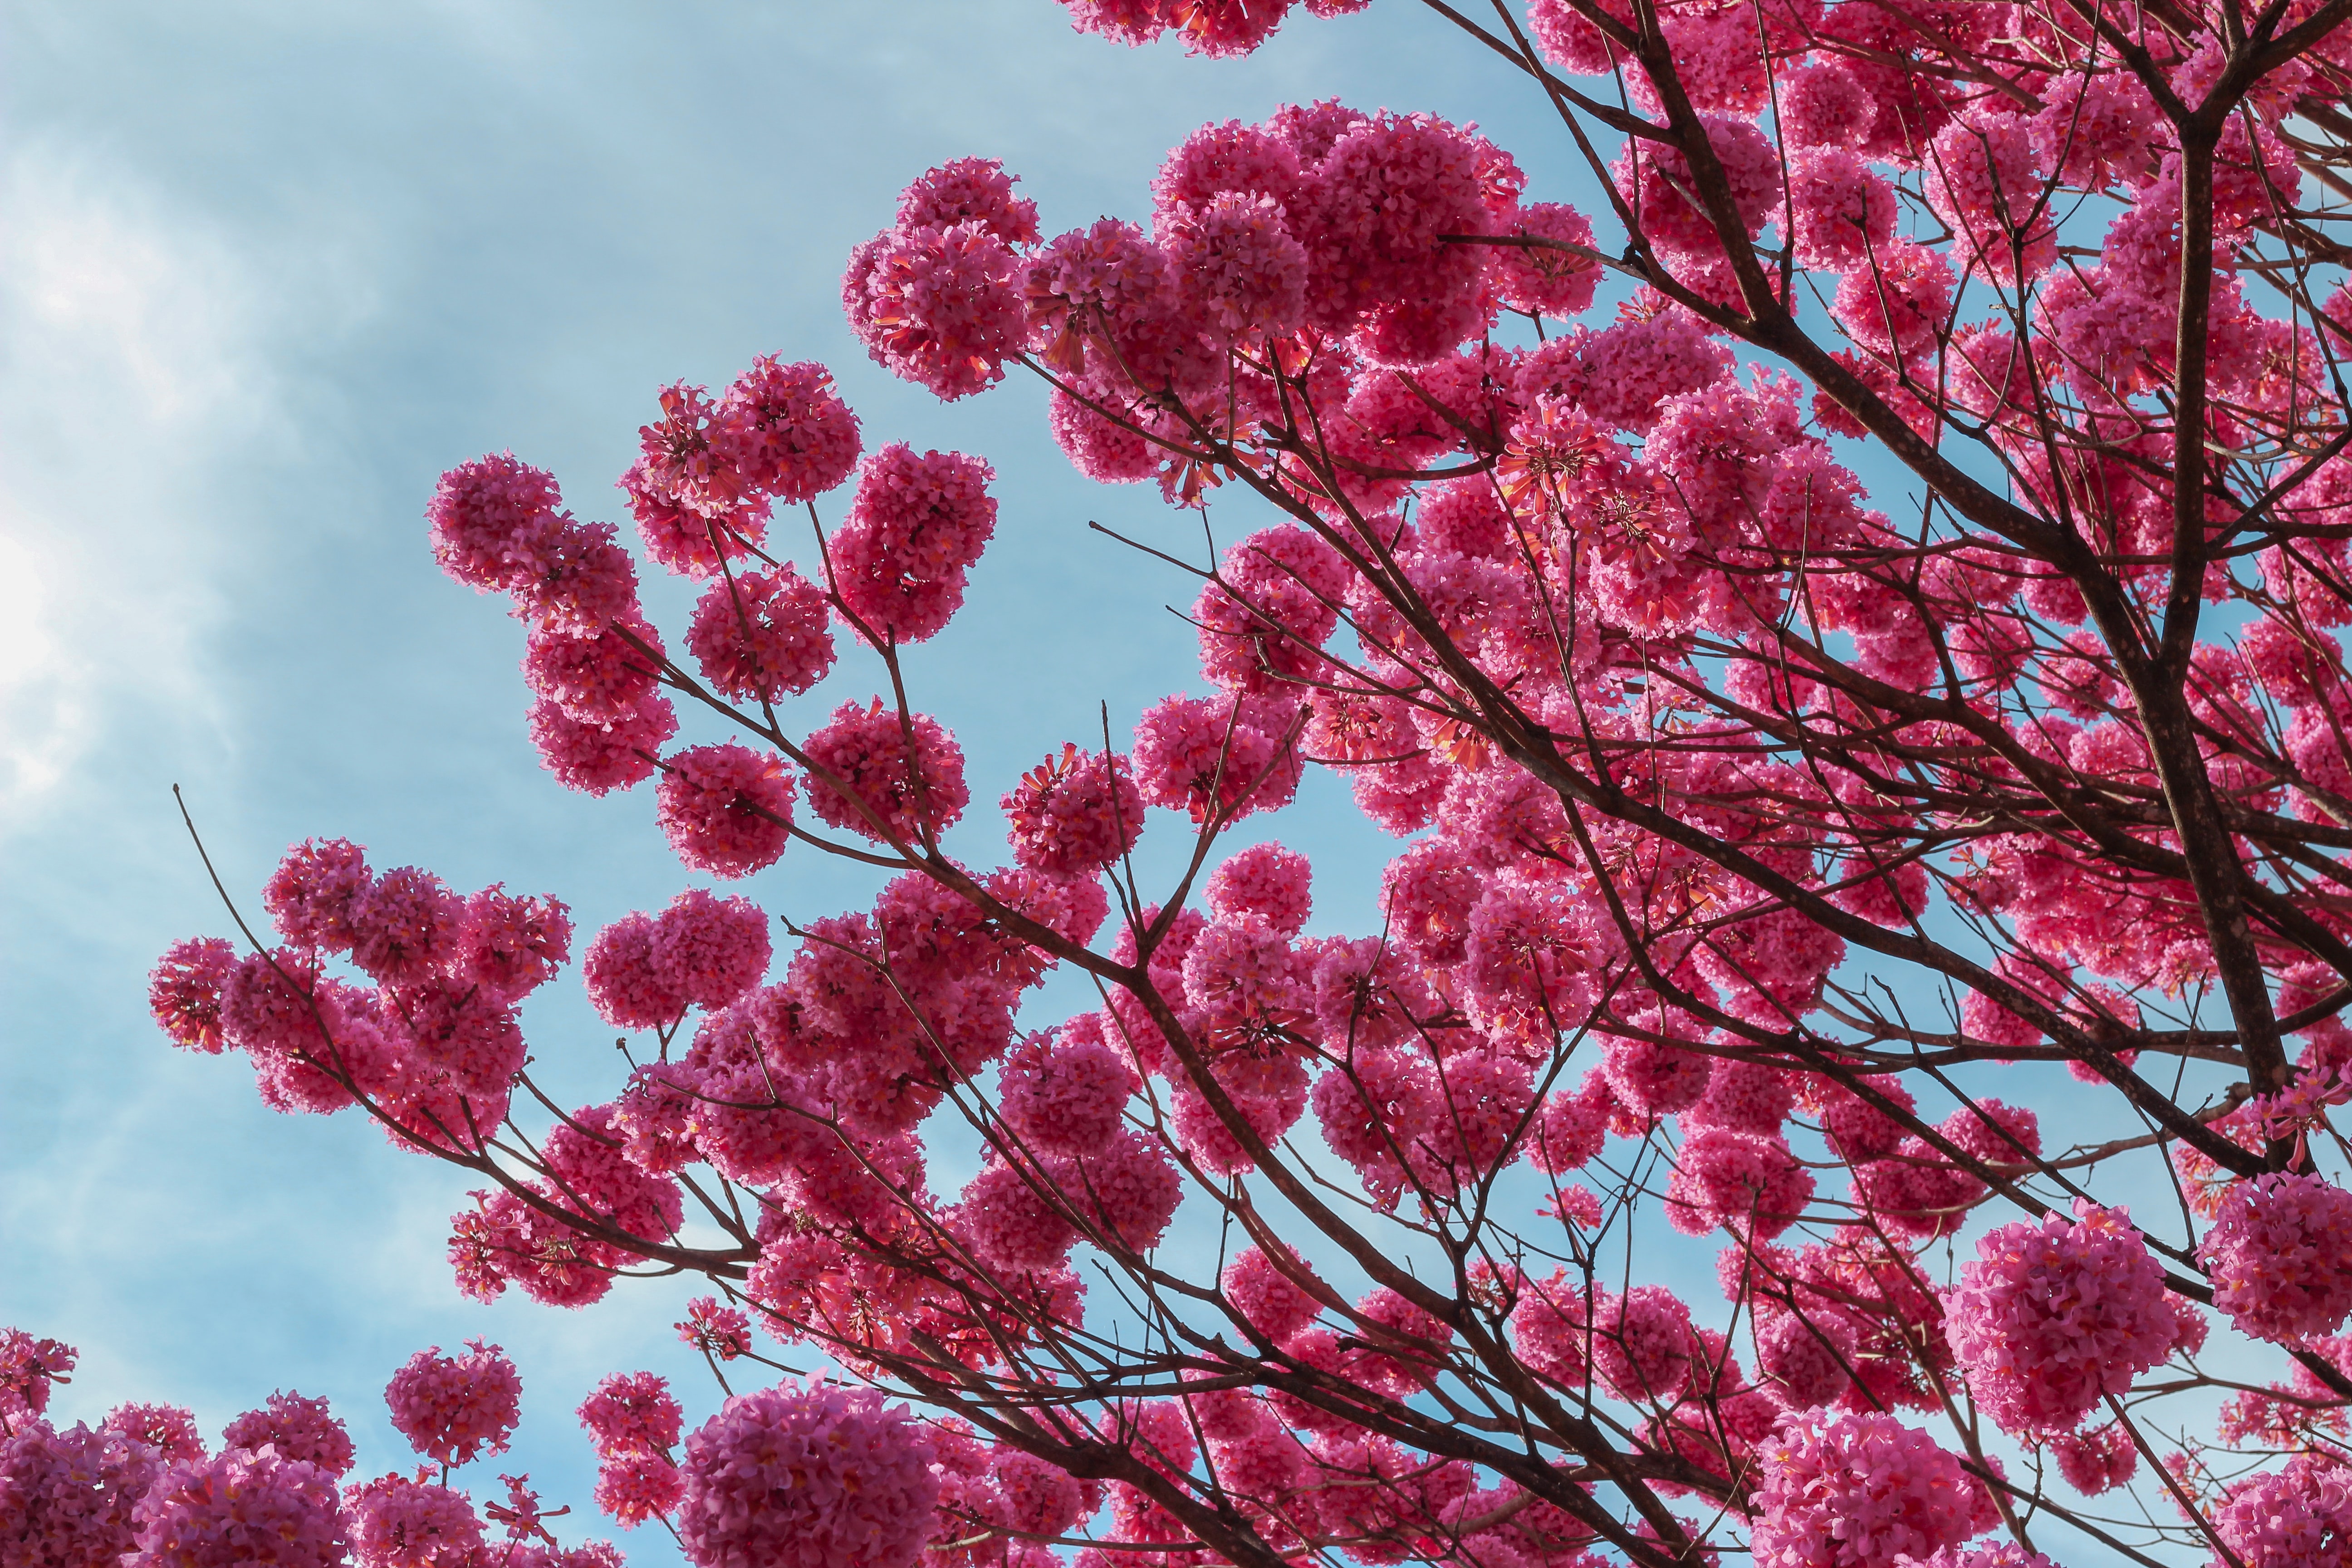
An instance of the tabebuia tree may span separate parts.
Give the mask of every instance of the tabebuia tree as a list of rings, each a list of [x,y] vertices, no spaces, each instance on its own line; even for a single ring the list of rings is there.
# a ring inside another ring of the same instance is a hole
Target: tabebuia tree
[[[684,1330],[719,1378],[692,1431],[659,1379],[618,1373],[593,1420],[607,1512],[665,1522],[706,1568],[1193,1568],[1220,1563],[1969,1568],[2121,1562],[2273,1568],[2352,1562],[2352,1156],[2330,1117],[2352,1094],[2352,751],[2342,628],[2352,622],[2352,296],[2338,292],[2352,166],[2352,0],[1545,0],[1486,12],[1429,3],[1517,70],[1602,194],[1587,212],[1538,197],[1507,148],[1436,117],[1315,102],[1198,130],[1150,178],[1150,221],[1049,226],[998,163],[964,158],[920,176],[844,277],[846,317],[878,363],[948,400],[1041,377],[1055,440],[1093,479],[1157,485],[1211,545],[1135,554],[1190,598],[1201,657],[1127,732],[1090,711],[1026,774],[978,780],[900,659],[952,619],[999,519],[985,460],[869,441],[820,365],[761,356],[730,386],[664,389],[622,487],[641,549],[566,510],[555,477],[509,455],[453,467],[427,511],[439,563],[529,624],[530,735],[563,786],[640,795],[696,886],[582,941],[580,981],[630,1053],[602,1102],[563,1110],[532,1082],[516,1007],[573,954],[559,900],[457,889],[326,837],[290,850],[243,934],[174,946],[152,997],[177,1045],[247,1055],[271,1106],[372,1118],[395,1143],[479,1177],[448,1247],[462,1289],[580,1307],[648,1272],[708,1279]],[[1308,768],[1333,770],[1397,847],[1375,906],[1310,915],[1309,862],[1268,837]],[[1288,0],[1063,0],[1082,30],[1243,54],[1284,21]],[[791,865],[824,854],[877,869],[869,909],[793,909]],[[702,584],[690,621],[657,629],[636,594],[652,566]],[[994,797],[1007,830],[993,865],[941,847]],[[1023,999],[1058,970],[1097,1004],[1058,1018]],[[835,669],[870,696],[816,712],[800,699]],[[934,1187],[925,1156],[953,1147],[971,1178]]]

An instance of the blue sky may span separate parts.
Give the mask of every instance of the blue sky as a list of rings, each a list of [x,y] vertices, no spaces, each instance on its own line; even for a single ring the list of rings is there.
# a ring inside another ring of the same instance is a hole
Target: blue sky
[[[460,1299],[439,1254],[466,1184],[352,1121],[270,1115],[238,1062],[172,1053],[144,1017],[143,973],[171,939],[228,929],[171,807],[180,783],[234,891],[248,897],[290,840],[337,833],[469,888],[494,880],[569,900],[584,932],[680,885],[643,795],[588,802],[547,782],[523,739],[519,627],[432,568],[420,513],[441,468],[501,447],[554,469],[582,516],[617,518],[616,478],[659,386],[679,377],[721,384],[759,352],[831,363],[868,436],[985,454],[999,468],[1003,522],[958,625],[909,660],[920,700],[956,727],[985,801],[1053,747],[1197,679],[1188,630],[1161,610],[1184,586],[1085,529],[1090,518],[1180,549],[1199,534],[1143,490],[1103,491],[1069,470],[1025,385],[946,407],[868,364],[840,321],[836,280],[849,248],[887,222],[899,186],[929,164],[971,153],[1005,158],[1055,232],[1108,213],[1142,216],[1160,155],[1197,124],[1314,95],[1485,121],[1557,196],[1581,194],[1506,77],[1401,3],[1337,24],[1299,17],[1259,56],[1225,64],[1076,37],[1050,0],[891,5],[304,5],[10,6],[0,131],[0,1320],[80,1345],[82,1370],[57,1406],[70,1420],[137,1396],[191,1405],[209,1432],[281,1385],[331,1396],[378,1469],[406,1458],[383,1418],[382,1384],[411,1350],[488,1335],[521,1363],[528,1418],[517,1452],[473,1479],[521,1468],[587,1512],[588,1454],[569,1411],[596,1375],[642,1365],[689,1373],[667,1330],[683,1290],[641,1286],[578,1315]],[[1362,926],[1387,846],[1328,787],[1275,830],[1318,853],[1321,927]],[[580,1101],[611,1092],[611,1050],[567,975],[525,1018],[546,1078]],[[773,912],[824,915],[870,898],[868,882],[798,851],[754,889]],[[872,685],[858,673],[808,699],[806,721]],[[672,1561],[667,1543],[643,1531],[625,1542],[639,1561]],[[673,628],[685,596],[662,582],[647,596]],[[716,1395],[684,1380],[692,1417]]]
[[[867,436],[984,454],[999,469],[1000,530],[959,622],[908,659],[919,703],[956,727],[982,804],[1108,704],[1115,727],[1196,677],[1190,631],[1161,607],[1192,595],[1173,574],[1087,531],[1090,518],[1177,551],[1200,535],[1151,492],[1087,484],[1052,446],[1030,385],[944,406],[868,364],[840,321],[836,280],[849,249],[887,222],[900,185],[930,164],[972,153],[1005,159],[1054,231],[1148,210],[1147,180],[1166,149],[1200,123],[1318,96],[1479,121],[1534,176],[1530,195],[1601,209],[1556,124],[1506,68],[1403,0],[1331,24],[1300,17],[1250,60],[1210,63],[1076,37],[1050,0],[726,5],[307,3],[205,7],[14,4],[6,13],[0,119],[0,1321],[79,1344],[83,1369],[58,1408],[76,1419],[134,1396],[189,1405],[210,1431],[279,1386],[332,1396],[378,1470],[406,1458],[383,1417],[382,1384],[412,1349],[489,1336],[522,1365],[528,1419],[517,1452],[472,1478],[521,1468],[588,1513],[589,1456],[570,1411],[597,1375],[647,1365],[679,1373],[692,1420],[716,1398],[669,1334],[684,1289],[636,1285],[577,1315],[459,1298],[440,1253],[466,1184],[353,1122],[265,1112],[241,1064],[170,1052],[144,1016],[145,969],[173,937],[228,928],[171,805],[181,784],[234,892],[248,898],[289,841],[318,834],[358,838],[373,859],[567,899],[585,934],[682,884],[642,794],[590,802],[548,782],[524,740],[520,628],[432,567],[420,513],[443,468],[503,447],[554,470],[581,516],[619,518],[613,489],[662,384],[726,381],[760,352],[832,364]],[[1318,929],[1367,930],[1379,871],[1391,852],[1324,779],[1268,830],[1317,856]],[[576,1104],[617,1085],[610,1045],[567,974],[525,1016],[544,1079]],[[805,919],[863,903],[871,880],[797,849],[751,889],[771,911]],[[803,701],[801,728],[874,686],[858,666]],[[978,811],[958,847],[975,860],[997,856],[993,812]],[[674,634],[687,592],[659,580],[647,599]],[[640,1531],[625,1542],[639,1562],[674,1562],[666,1540]],[[1165,819],[1146,846],[1161,865],[1184,845]],[[1214,514],[1228,540],[1260,521],[1238,506]]]

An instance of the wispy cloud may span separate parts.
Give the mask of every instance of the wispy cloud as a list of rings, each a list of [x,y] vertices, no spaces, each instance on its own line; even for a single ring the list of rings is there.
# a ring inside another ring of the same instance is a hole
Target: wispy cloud
[[[257,260],[204,216],[180,209],[125,169],[54,139],[33,139],[0,166],[0,206],[11,215],[0,240],[0,411],[7,431],[7,459],[0,470],[0,834],[28,823],[110,722],[192,724],[216,721],[202,665],[202,634],[222,618],[217,542],[241,521],[237,482],[288,443],[290,379],[278,362],[289,343],[335,329],[353,296],[304,288],[299,259]]]

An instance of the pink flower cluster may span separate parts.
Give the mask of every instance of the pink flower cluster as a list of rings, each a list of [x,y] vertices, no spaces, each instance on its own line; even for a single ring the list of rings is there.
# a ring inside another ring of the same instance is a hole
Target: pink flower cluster
[[[683,1496],[676,1521],[677,1532],[697,1568],[910,1568],[931,1536],[933,1505],[940,1490],[917,1430],[902,1407],[886,1409],[877,1393],[813,1383],[783,1385],[730,1398],[719,1414],[685,1439]]]
[[[986,462],[954,453],[928,452],[919,456],[905,444],[893,444],[866,458],[847,521],[828,542],[828,563],[842,612],[872,636],[894,643],[920,642],[937,634],[961,605],[968,570],[978,559],[993,531],[997,504],[985,489],[994,472]]]
[[[1977,1260],[1964,1268],[1960,1283],[1946,1299],[1946,1331],[1975,1402],[2004,1430],[2017,1436],[2071,1432],[2108,1396],[2125,1393],[2137,1373],[2159,1363],[2170,1353],[2180,1331],[2161,1269],[2121,1210],[2099,1208],[2079,1199],[2073,1223],[2053,1215],[2038,1226],[2022,1222],[2000,1227],[1979,1241]]]
[[[2199,1254],[2213,1284],[2213,1303],[2242,1331],[2257,1339],[2288,1342],[2336,1331],[2352,1313],[2352,1194],[2318,1174],[2274,1173],[2252,1178],[2232,1187],[2222,1199]]]
[[[437,1346],[417,1352],[395,1373],[384,1394],[394,1424],[418,1453],[446,1466],[465,1465],[482,1454],[503,1453],[520,1420],[520,1383],[514,1365],[497,1347],[469,1341],[467,1353],[454,1357],[442,1356]]]
[[[213,1458],[175,1463],[158,1477],[139,1504],[135,1548],[121,1558],[126,1568],[239,1568],[246,1563],[268,1563],[289,1568],[341,1568],[350,1545],[333,1475],[314,1465],[264,1449],[230,1447]]]
[[[545,1526],[548,1510],[488,1507],[487,1514],[506,1523],[514,1548],[486,1555],[483,1521],[467,1494],[424,1479],[388,1475],[338,1491],[337,1483],[354,1463],[352,1440],[323,1400],[281,1392],[228,1423],[218,1454],[208,1453],[186,1411],[166,1405],[132,1403],[117,1407],[98,1430],[81,1425],[61,1431],[34,1414],[0,1422],[0,1561],[14,1568],[87,1568],[119,1563],[142,1568],[235,1568],[256,1563],[315,1568],[619,1568],[619,1555],[601,1543],[563,1551]],[[469,1387],[452,1393],[446,1363],[425,1351],[397,1375],[386,1394],[395,1423],[446,1462],[462,1462],[488,1434],[480,1422],[503,1397],[507,1413],[494,1447],[512,1427],[512,1371],[472,1365]],[[605,1423],[642,1436],[659,1436],[659,1411],[648,1409],[646,1419]],[[74,1352],[49,1341],[30,1342],[52,1366],[70,1365]],[[678,1422],[672,1405],[666,1430],[674,1443]],[[26,1338],[14,1329],[0,1331],[0,1343]]]
[[[675,1512],[683,1495],[685,1479],[670,1454],[681,1436],[681,1410],[664,1380],[651,1373],[613,1373],[601,1381],[577,1411],[601,1458],[595,1501],[603,1511],[628,1528]]]
[[[1870,1568],[1954,1550],[1992,1526],[1998,1518],[1984,1486],[1927,1434],[1885,1415],[1855,1415],[1827,1422],[1792,1422],[1759,1447],[1761,1475],[1749,1538],[1758,1568]]]
[[[313,1465],[337,1479],[349,1472],[355,1460],[355,1449],[342,1421],[332,1415],[326,1400],[281,1392],[273,1394],[263,1408],[245,1413],[227,1425],[221,1436],[224,1447],[258,1450],[268,1446],[280,1456]]]
[[[861,447],[856,418],[833,390],[829,372],[815,363],[785,364],[763,355],[713,403],[703,388],[678,384],[661,393],[662,419],[640,429],[641,458],[620,482],[650,555],[672,572],[698,578],[711,575],[761,542],[771,505],[799,506],[842,483],[855,465]]]
[[[772,950],[765,912],[740,897],[721,900],[698,889],[680,892],[657,917],[635,912],[601,930],[583,960],[583,976],[591,1003],[608,1024],[626,1029],[664,1028],[675,1024],[688,1005],[715,1012],[731,1005],[761,982],[770,963]]]
[[[266,1103],[284,1111],[333,1112],[364,1098],[395,1142],[413,1146],[475,1148],[503,1121],[510,1085],[526,1055],[515,1009],[568,958],[572,931],[568,911],[559,900],[510,895],[496,885],[465,898],[415,867],[373,873],[357,845],[331,839],[295,845],[265,887],[262,902],[289,945],[240,958],[219,939],[190,939],[169,948],[151,977],[150,1008],[170,1039],[188,1048],[215,1053],[232,1045],[248,1054]],[[343,955],[373,986],[356,986],[323,973],[328,956]]]

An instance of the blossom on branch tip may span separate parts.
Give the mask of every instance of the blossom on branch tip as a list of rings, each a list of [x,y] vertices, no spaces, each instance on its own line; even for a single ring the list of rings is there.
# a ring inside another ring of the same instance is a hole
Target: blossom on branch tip
[[[394,1374],[384,1394],[393,1422],[418,1453],[446,1465],[461,1466],[481,1455],[504,1453],[520,1419],[520,1382],[513,1364],[498,1347],[473,1340],[463,1355],[444,1357],[436,1345],[415,1352]]]
[[[656,798],[656,820],[682,863],[717,877],[741,878],[773,864],[782,854],[789,841],[796,784],[782,758],[730,743],[690,748],[665,759]]]

